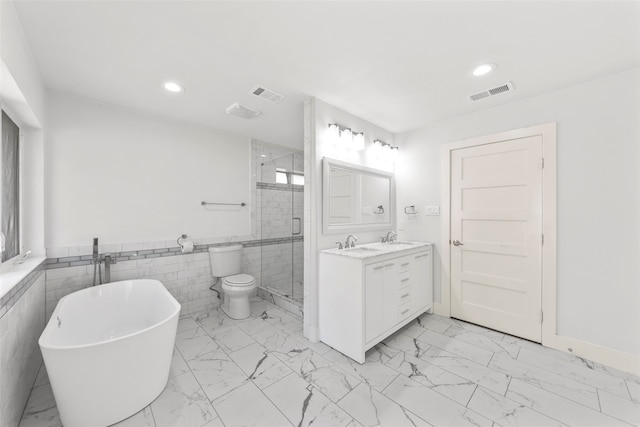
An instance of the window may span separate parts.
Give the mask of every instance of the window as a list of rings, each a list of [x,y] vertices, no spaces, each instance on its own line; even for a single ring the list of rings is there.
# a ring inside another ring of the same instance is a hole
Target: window
[[[285,169],[281,168],[276,168],[276,183],[283,184],[304,185],[304,174],[297,172],[289,172]]]
[[[0,230],[5,238],[5,242],[4,249],[1,260],[3,262],[18,255],[20,251],[19,232],[19,141],[19,128],[3,110],[2,115],[2,145],[0,153],[1,166],[0,173],[0,185],[1,189],[0,206]]]

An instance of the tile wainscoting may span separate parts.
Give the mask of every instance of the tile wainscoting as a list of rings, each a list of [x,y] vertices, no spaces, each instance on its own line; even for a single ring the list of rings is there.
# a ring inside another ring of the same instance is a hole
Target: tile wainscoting
[[[42,360],[37,341],[44,328],[45,322],[45,284],[44,263],[42,263],[17,284],[0,302],[0,365],[2,369],[0,375],[0,426],[5,427],[17,426],[35,380],[37,372]]]
[[[111,281],[138,279],[156,279],[161,281],[182,306],[181,313],[190,315],[210,311],[219,305],[220,301],[215,293],[209,289],[213,282],[208,251],[208,247],[228,246],[232,244],[240,244],[244,245],[242,265],[244,273],[253,275],[261,288],[263,276],[273,277],[283,268],[279,263],[282,259],[263,265],[263,253],[279,253],[279,247],[291,247],[292,240],[297,248],[303,237],[248,240],[215,244],[195,245],[193,253],[183,254],[178,247],[150,249],[134,251],[114,251],[110,253],[117,262],[111,266]],[[49,258],[46,265],[46,318],[49,318],[60,298],[75,291],[91,286],[94,282],[94,273],[95,267],[91,262],[91,254],[67,257]],[[267,246],[270,251],[262,251]],[[104,265],[101,270],[104,276]]]

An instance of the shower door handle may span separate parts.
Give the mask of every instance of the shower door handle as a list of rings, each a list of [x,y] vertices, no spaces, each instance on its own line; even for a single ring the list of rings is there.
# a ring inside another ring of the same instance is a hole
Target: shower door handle
[[[292,231],[292,235],[300,235],[302,231],[301,218],[297,217],[294,217],[293,220],[298,222],[298,232]]]

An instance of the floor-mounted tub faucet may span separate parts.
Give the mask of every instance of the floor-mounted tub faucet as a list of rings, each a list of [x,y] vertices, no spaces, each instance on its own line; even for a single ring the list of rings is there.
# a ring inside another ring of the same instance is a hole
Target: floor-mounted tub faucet
[[[112,255],[108,253],[104,254],[103,258],[105,266],[105,283],[109,283],[111,282],[110,277],[110,269],[111,265],[116,264],[116,259],[112,257]]]

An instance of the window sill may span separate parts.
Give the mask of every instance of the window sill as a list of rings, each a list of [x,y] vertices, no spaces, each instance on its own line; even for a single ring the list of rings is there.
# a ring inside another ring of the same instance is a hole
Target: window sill
[[[21,264],[13,264],[13,260],[10,260],[2,264],[0,268],[0,300],[11,291],[17,284],[40,266],[47,258],[43,256],[30,256]]]

